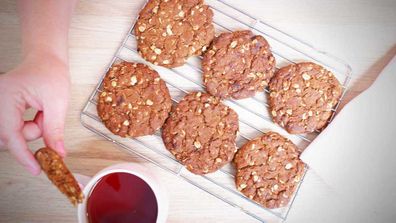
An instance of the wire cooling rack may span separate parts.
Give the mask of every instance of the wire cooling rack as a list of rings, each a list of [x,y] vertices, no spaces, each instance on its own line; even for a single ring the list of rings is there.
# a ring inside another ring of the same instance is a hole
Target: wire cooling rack
[[[213,173],[202,176],[194,175],[184,168],[166,149],[161,143],[161,135],[159,131],[153,135],[131,139],[121,138],[108,131],[101,122],[97,114],[96,108],[97,100],[105,74],[112,64],[122,61],[141,62],[155,68],[166,82],[171,94],[173,102],[176,103],[187,93],[191,91],[204,91],[201,79],[200,57],[190,58],[184,66],[177,68],[169,69],[152,65],[143,60],[139,55],[136,48],[136,42],[133,32],[134,23],[101,77],[99,82],[86,103],[81,113],[81,123],[88,129],[147,161],[152,163],[186,181],[245,213],[260,222],[275,221],[282,221],[286,219],[304,177],[301,181],[296,192],[287,207],[275,209],[267,209],[250,200],[237,191],[234,182],[235,169],[230,164]],[[277,68],[292,63],[303,61],[311,61],[319,64],[332,71],[343,86],[343,93],[339,102],[333,110],[332,119],[346,91],[351,75],[351,67],[341,60],[317,49],[311,45],[296,38],[270,25],[251,16],[247,13],[236,8],[228,3],[221,0],[205,0],[214,12],[214,24],[217,34],[228,31],[245,29],[249,29],[256,34],[264,36],[270,44],[277,63]],[[249,140],[258,136],[269,130],[276,131],[292,140],[303,151],[320,132],[301,135],[291,135],[273,123],[268,112],[268,105],[266,99],[267,89],[265,92],[256,94],[253,98],[238,100],[227,100],[223,102],[231,107],[239,114],[240,130],[237,140],[237,146],[241,146]]]

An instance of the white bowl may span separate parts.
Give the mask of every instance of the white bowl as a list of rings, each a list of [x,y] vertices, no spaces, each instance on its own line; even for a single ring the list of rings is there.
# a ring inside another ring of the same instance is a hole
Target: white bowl
[[[137,176],[146,182],[150,186],[154,193],[157,201],[158,208],[157,223],[165,223],[167,218],[168,210],[168,199],[167,194],[165,189],[159,182],[156,177],[147,171],[147,169],[142,166],[138,164],[132,163],[124,163],[120,164],[113,165],[102,170],[90,179],[84,175],[75,174],[77,180],[83,187],[84,199],[82,203],[78,205],[78,209],[77,214],[79,223],[88,223],[86,206],[87,208],[87,200],[91,191],[98,181],[103,177],[111,173],[129,173],[133,175]]]

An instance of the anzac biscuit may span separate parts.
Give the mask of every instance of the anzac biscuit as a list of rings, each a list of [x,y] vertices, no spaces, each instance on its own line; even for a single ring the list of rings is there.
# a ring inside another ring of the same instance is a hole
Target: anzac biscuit
[[[150,0],[140,13],[134,29],[138,45],[138,51],[144,59],[154,64],[170,68],[180,66],[184,64],[188,57],[195,55],[200,55],[210,43],[214,36],[214,27],[212,23],[213,12],[208,6],[204,4],[203,0]]]
[[[342,88],[333,73],[325,69],[321,66],[310,62],[294,64],[282,68],[278,70],[272,79],[269,85],[270,94],[269,101],[270,112],[274,121],[286,129],[290,133],[294,134],[307,133],[324,128],[331,117],[333,108],[337,103],[341,96],[342,92]]]
[[[305,166],[303,162],[298,158],[300,154],[297,147],[289,140],[274,132],[268,132],[262,136],[252,140],[239,149],[234,159],[237,171],[235,180],[237,188],[240,191],[246,196],[267,208],[277,208],[286,206],[292,197],[303,175]]]
[[[164,125],[162,133],[162,138],[167,149],[192,172],[196,174],[204,174],[213,172],[219,169],[227,163],[231,161],[237,149],[235,143],[237,132],[239,127],[237,113],[227,106],[221,103],[219,99],[205,93],[195,92],[187,95],[182,99],[178,105],[173,108],[170,116]]]
[[[102,92],[99,96],[97,107],[98,114],[105,125],[111,132],[122,137],[130,136],[135,137],[153,134],[157,130],[162,126],[169,114],[172,104],[168,88],[166,86],[165,82],[161,79],[156,71],[143,64],[137,63],[122,62],[112,66],[106,75],[103,82]]]
[[[82,203],[84,197],[80,187],[72,174],[64,163],[61,157],[53,150],[49,148],[45,147],[40,149],[35,153],[35,157],[40,165],[42,169],[46,174],[47,176],[58,189],[64,194],[65,194],[73,205],[77,205],[78,203]]]
[[[253,96],[258,91],[263,91],[274,74],[275,68],[275,60],[271,52],[270,47],[266,40],[261,36],[255,35],[250,31],[237,31],[230,33],[223,33],[215,39],[209,49],[204,55],[202,63],[203,71],[203,81],[208,92],[216,97],[240,99]]]

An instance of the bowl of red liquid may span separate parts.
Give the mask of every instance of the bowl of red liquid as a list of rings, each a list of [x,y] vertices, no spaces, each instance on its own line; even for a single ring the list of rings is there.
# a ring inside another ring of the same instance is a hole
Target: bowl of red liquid
[[[131,223],[135,222],[142,223],[165,223],[168,210],[168,201],[166,191],[156,178],[140,165],[132,163],[125,163],[111,166],[102,170],[88,181],[84,186],[83,192],[85,197],[83,203],[79,204],[78,209],[78,219],[80,223]]]

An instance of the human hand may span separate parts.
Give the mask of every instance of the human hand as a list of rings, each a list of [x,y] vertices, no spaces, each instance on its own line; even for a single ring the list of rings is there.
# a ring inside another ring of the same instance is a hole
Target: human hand
[[[63,136],[64,126],[70,88],[69,72],[67,62],[48,52],[36,52],[28,54],[22,63],[12,71],[0,76],[0,148],[7,148],[14,157],[30,172],[34,175],[40,174],[40,167],[29,149],[28,150],[27,142],[43,137],[45,144],[58,152],[61,156],[65,156]],[[23,115],[27,108],[33,108],[38,111],[33,121],[23,121]]]

